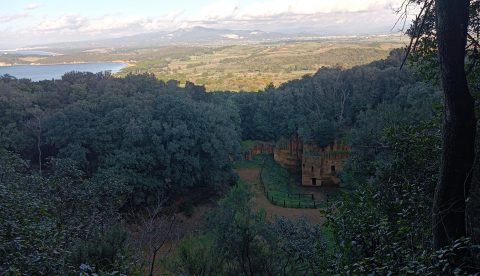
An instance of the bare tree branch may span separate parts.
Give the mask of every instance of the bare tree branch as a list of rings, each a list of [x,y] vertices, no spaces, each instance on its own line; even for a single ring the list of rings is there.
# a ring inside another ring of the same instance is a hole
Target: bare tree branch
[[[422,21],[420,25],[416,30],[416,34],[415,35],[411,37],[409,45],[407,48],[405,56],[400,67],[400,71],[402,69],[406,62],[411,51],[415,49],[416,49],[417,46],[419,41],[429,12],[432,5],[434,1],[430,0],[430,1],[426,2],[420,11],[417,17],[417,20],[421,18],[422,14],[423,16]]]
[[[476,45],[474,46],[480,48],[480,45],[478,41],[473,37],[469,34],[467,32],[467,36],[472,42],[472,44]]]

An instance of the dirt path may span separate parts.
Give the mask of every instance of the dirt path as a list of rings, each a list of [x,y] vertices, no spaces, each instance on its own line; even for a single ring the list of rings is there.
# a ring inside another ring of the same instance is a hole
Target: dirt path
[[[266,213],[268,219],[273,219],[277,217],[285,217],[289,219],[297,219],[303,216],[307,218],[307,220],[313,223],[321,223],[325,221],[325,219],[318,209],[307,209],[285,208],[271,204],[269,200],[265,197],[264,193],[260,190],[259,175],[259,169],[236,169],[237,172],[241,179],[247,182],[252,185],[253,190],[255,194],[252,202],[256,210],[264,209]]]

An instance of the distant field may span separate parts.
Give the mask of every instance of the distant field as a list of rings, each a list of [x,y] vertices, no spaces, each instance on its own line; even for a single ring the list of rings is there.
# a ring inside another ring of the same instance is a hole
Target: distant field
[[[271,82],[277,85],[293,79],[297,79],[307,74],[313,74],[323,66],[340,66],[346,68],[364,64],[387,57],[391,49],[404,46],[403,42],[390,40],[384,42],[380,41],[338,42],[329,41],[323,42],[302,42],[265,45],[245,45],[229,46],[206,50],[202,49],[197,53],[189,55],[174,57],[170,54],[163,57],[138,61],[135,65],[124,69],[121,73],[142,73],[146,72],[153,73],[159,78],[164,80],[175,79],[184,82],[188,80],[198,84],[205,85],[208,91],[226,90],[235,91],[255,91],[263,89]]]
[[[188,80],[198,84],[205,85],[208,91],[257,91],[263,89],[270,83],[276,85],[314,73],[323,66],[339,66],[346,68],[364,64],[387,57],[390,50],[406,45],[399,36],[376,36],[356,38],[333,38],[316,41],[285,42],[279,43],[220,46],[173,46],[156,48],[134,49],[96,49],[79,52],[64,52],[61,56],[38,57],[17,57],[13,60],[0,56],[0,62],[22,64],[36,63],[43,64],[62,63],[122,61],[131,65],[121,71],[118,75],[123,76],[129,73],[153,73],[160,79],[166,80],[175,79],[184,83]]]

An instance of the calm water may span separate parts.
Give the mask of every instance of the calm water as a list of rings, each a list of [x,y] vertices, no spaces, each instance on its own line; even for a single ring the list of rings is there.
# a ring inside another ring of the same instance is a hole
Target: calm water
[[[54,56],[59,54],[51,52],[46,51],[36,50],[2,50],[1,49],[0,54],[6,55],[10,55],[29,56]]]
[[[30,79],[33,81],[59,79],[66,73],[71,71],[90,72],[95,73],[103,71],[110,71],[115,74],[128,65],[121,63],[86,63],[84,64],[69,64],[47,65],[22,65],[14,66],[0,67],[0,76],[7,74],[11,75],[19,79],[24,78]]]

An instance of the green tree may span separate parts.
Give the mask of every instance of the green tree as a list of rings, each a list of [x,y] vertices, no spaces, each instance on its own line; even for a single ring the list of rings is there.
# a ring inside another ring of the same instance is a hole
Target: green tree
[[[407,33],[413,38],[407,50],[416,52],[421,64],[433,56],[438,55],[438,62],[426,62],[427,68],[435,73],[429,75],[436,76],[435,72],[439,72],[444,96],[443,153],[440,179],[436,189],[433,212],[433,230],[434,242],[437,249],[452,243],[456,239],[467,236],[465,221],[466,202],[470,192],[471,178],[475,152],[476,120],[474,106],[474,100],[471,95],[470,87],[476,87],[474,82],[469,85],[465,68],[468,67],[468,73],[478,71],[477,59],[478,47],[478,12],[479,8],[478,1],[438,1],[409,1],[405,3],[418,4],[422,7],[418,16]],[[474,77],[469,79],[476,81]]]

